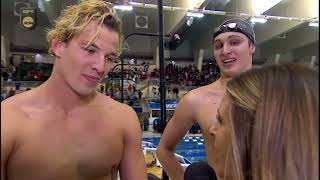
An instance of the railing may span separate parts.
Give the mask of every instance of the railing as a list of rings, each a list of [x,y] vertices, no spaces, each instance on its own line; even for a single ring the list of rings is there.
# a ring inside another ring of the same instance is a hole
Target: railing
[[[5,86],[10,87],[14,87],[18,85],[21,87],[36,87],[42,84],[44,82],[42,81],[4,81],[2,85]]]
[[[143,84],[151,86],[159,85],[159,79],[158,79],[151,78],[147,79],[141,82],[143,83]],[[179,90],[184,91],[189,91],[196,88],[201,87],[199,86],[189,86],[181,85],[177,85],[179,88]],[[166,87],[170,86],[172,85],[166,85]],[[141,85],[137,84],[135,85],[139,85],[139,86]]]

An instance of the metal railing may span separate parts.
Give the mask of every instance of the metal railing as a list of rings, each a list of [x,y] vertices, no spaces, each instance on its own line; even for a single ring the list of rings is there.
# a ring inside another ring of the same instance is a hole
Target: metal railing
[[[21,87],[30,87],[30,88],[39,86],[40,85],[44,82],[42,81],[3,81],[2,84],[4,87],[16,87],[14,86],[19,85]]]

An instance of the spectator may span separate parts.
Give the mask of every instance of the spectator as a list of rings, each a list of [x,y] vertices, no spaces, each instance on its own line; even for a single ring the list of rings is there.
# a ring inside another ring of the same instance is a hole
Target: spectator
[[[148,117],[144,117],[143,123],[144,125],[144,131],[148,131],[149,129],[149,121]]]
[[[155,98],[157,94],[157,90],[156,87],[153,86],[152,88],[152,92],[154,96]]]
[[[138,92],[139,99],[141,99],[143,94],[143,93],[140,89]]]
[[[105,87],[104,89],[104,85],[100,84],[100,92],[103,93],[104,93]]]
[[[14,96],[16,93],[16,91],[12,88],[10,88],[10,90],[8,92],[7,98]]]

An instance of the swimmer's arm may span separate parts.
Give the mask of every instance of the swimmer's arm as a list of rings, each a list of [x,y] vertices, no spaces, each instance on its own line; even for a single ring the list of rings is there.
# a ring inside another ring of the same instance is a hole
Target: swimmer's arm
[[[147,180],[146,166],[145,164],[143,152],[142,147],[142,140],[141,138],[142,134],[139,122],[139,120],[135,112],[131,107],[129,112],[121,112],[125,114],[125,119],[127,119],[125,123],[124,147],[124,151],[122,159],[120,163],[120,169],[119,169],[121,180]]]
[[[5,142],[6,141],[4,137],[3,120],[2,116],[1,118],[1,179],[6,179],[6,162],[8,158],[7,151],[8,153],[7,146]]]
[[[182,98],[177,107],[172,118],[169,121],[165,129],[160,141],[159,145],[157,149],[157,156],[159,160],[165,171],[171,179],[176,180],[183,180],[184,172],[182,167],[175,156],[175,150],[176,146],[186,134],[187,132],[192,126],[194,122],[194,108],[195,104],[192,104],[192,100],[193,96],[192,94],[188,94]]]
[[[14,145],[14,133],[16,132],[18,132],[13,129],[14,125],[14,119],[12,118],[17,118],[13,116],[14,112],[10,112],[8,111],[9,107],[7,107],[1,103],[1,179],[7,180],[7,173],[6,175],[7,169],[7,165],[9,157]]]

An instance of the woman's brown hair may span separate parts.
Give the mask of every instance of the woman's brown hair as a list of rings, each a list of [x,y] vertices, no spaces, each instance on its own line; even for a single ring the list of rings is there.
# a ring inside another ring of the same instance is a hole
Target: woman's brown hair
[[[234,167],[235,169],[227,172],[233,179],[246,180],[309,180],[319,178],[319,150],[319,72],[305,66],[297,64],[283,64],[281,65],[272,65],[248,71],[230,81],[227,86],[227,95],[231,101],[230,110],[231,138],[233,155],[227,161],[226,167]]]

